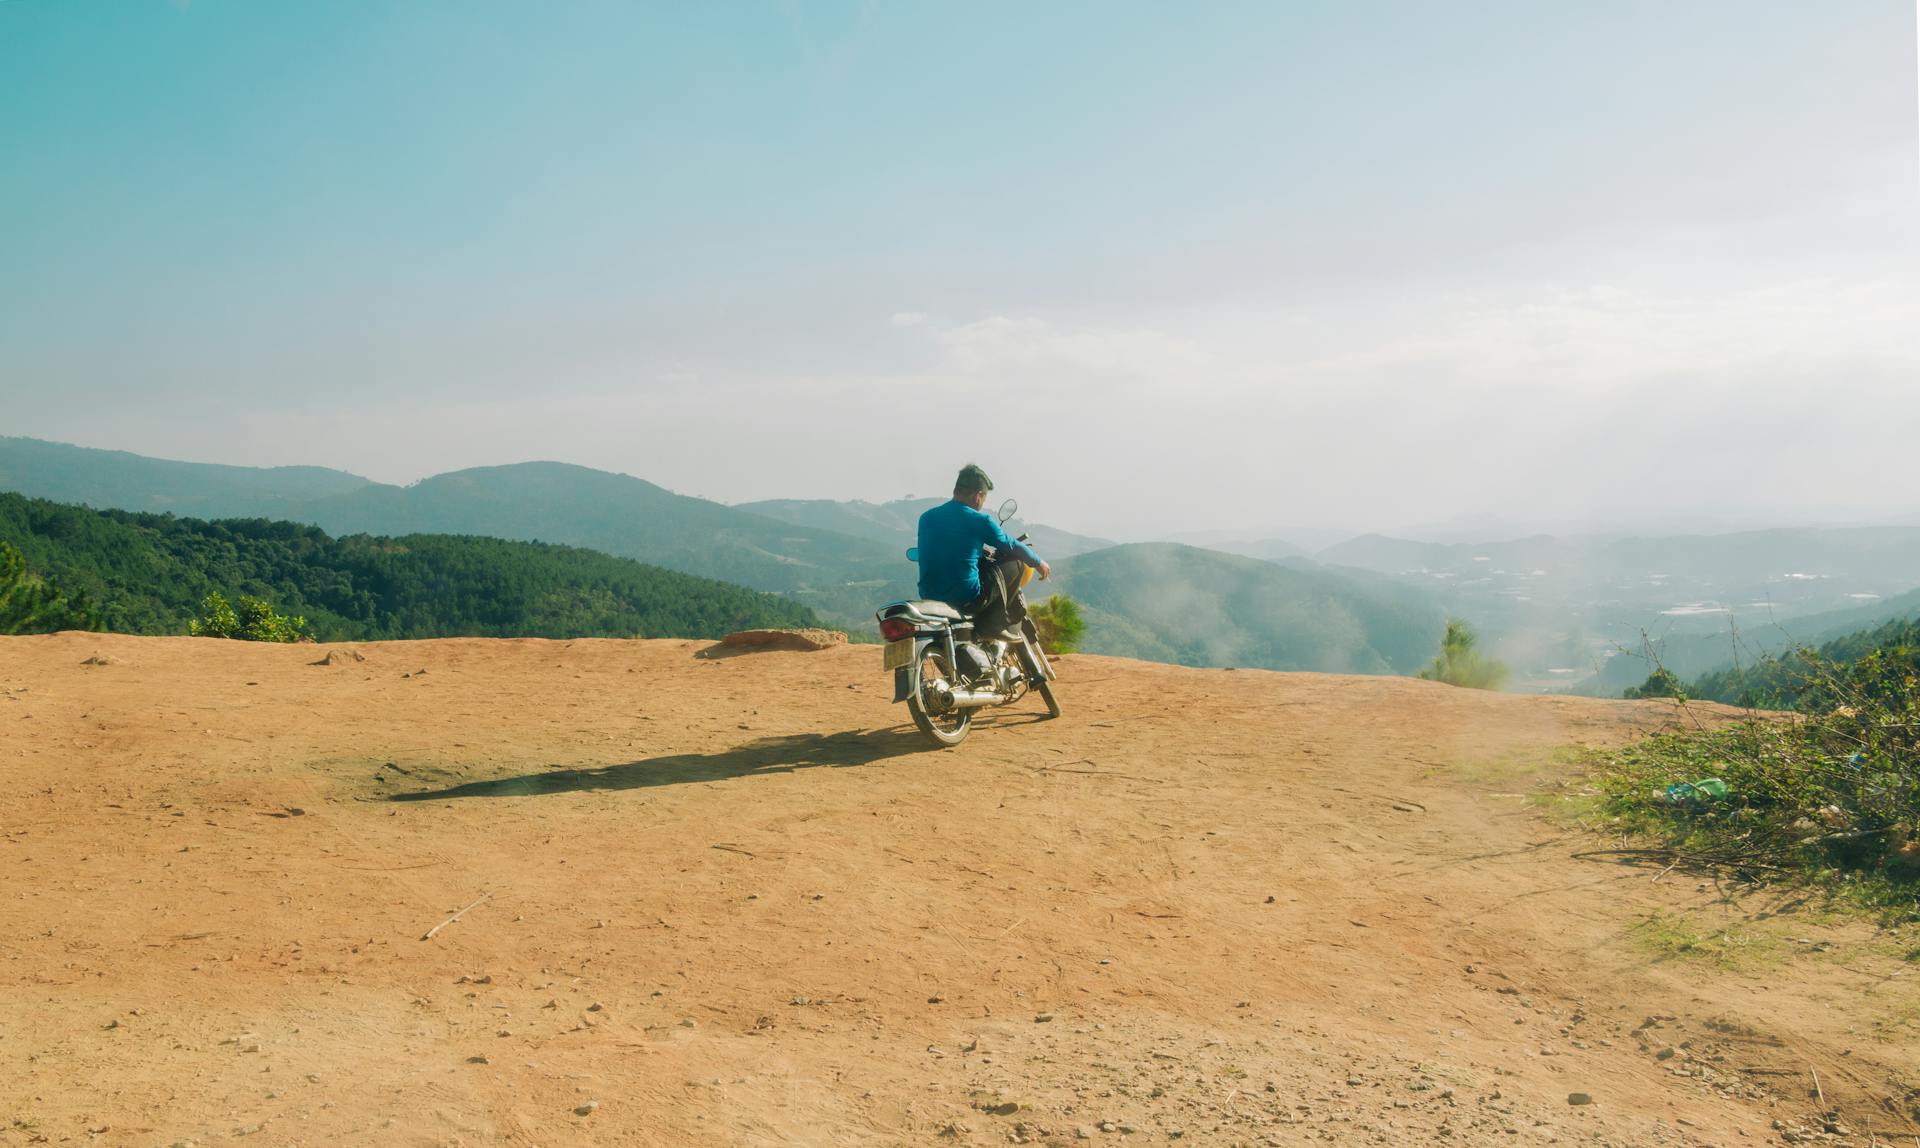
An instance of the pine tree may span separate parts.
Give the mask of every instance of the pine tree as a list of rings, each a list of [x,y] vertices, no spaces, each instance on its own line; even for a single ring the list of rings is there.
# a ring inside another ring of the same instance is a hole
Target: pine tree
[[[98,612],[83,591],[67,596],[52,581],[30,575],[23,557],[8,543],[0,541],[0,634],[12,635],[51,632],[70,629],[95,630],[103,628]]]

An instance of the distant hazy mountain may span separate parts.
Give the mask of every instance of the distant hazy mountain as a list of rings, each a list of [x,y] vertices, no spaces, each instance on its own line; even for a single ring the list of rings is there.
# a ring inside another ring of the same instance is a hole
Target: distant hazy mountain
[[[0,439],[0,488],[39,498],[136,511],[163,511],[203,518],[265,517],[316,525],[334,534],[464,534],[572,545],[791,597],[840,622],[869,622],[878,604],[911,594],[916,572],[898,548],[848,534],[805,528],[670,491],[636,478],[560,463],[530,463],[453,472],[400,488],[321,468],[250,468],[176,462],[26,439]]]
[[[26,438],[0,436],[0,489],[61,502],[108,508],[211,517],[286,517],[287,509],[310,500],[342,494],[372,485],[369,480],[345,472],[317,467],[254,468],[153,459],[125,452],[93,449]]]
[[[1725,534],[1652,537],[1531,537],[1466,544],[1430,543],[1373,535],[1350,540],[1316,555],[1321,562],[1376,571],[1431,592],[1453,612],[1474,622],[1489,652],[1515,666],[1522,687],[1549,688],[1598,674],[1581,685],[1582,692],[1613,693],[1644,680],[1649,665],[1631,652],[1654,640],[1671,670],[1685,678],[1726,664],[1735,655],[1734,632],[1751,636],[1778,623],[1877,602],[1920,586],[1920,529],[1908,527],[1778,528]]]
[[[1611,697],[1627,687],[1641,685],[1658,664],[1684,680],[1752,664],[1764,655],[1776,655],[1796,645],[1815,647],[1874,628],[1894,620],[1920,617],[1920,589],[1857,606],[1778,620],[1747,620],[1737,627],[1727,618],[1709,633],[1677,632],[1649,639],[1650,651],[1634,645],[1610,659],[1593,678],[1581,683],[1578,693]]]
[[[1563,568],[1586,559],[1587,550],[1577,543],[1542,535],[1509,541],[1475,544],[1417,542],[1370,533],[1319,551],[1314,557],[1321,563],[1369,570],[1396,575],[1419,571],[1471,571],[1483,563],[1492,568]]]
[[[336,533],[454,533],[564,543],[789,596],[839,620],[867,620],[881,602],[909,595],[916,570],[899,551],[866,538],[783,522],[710,501],[676,494],[641,479],[562,463],[540,462],[464,470],[436,476],[409,487],[375,486],[305,505],[296,516]]]
[[[1220,543],[1210,548],[1221,551],[1268,561],[1279,561],[1306,557],[1308,552],[1299,545],[1280,539],[1266,539],[1255,541],[1232,541]]]
[[[1367,569],[1389,574],[1542,570],[1555,574],[1576,573],[1589,579],[1648,578],[1752,584],[1793,576],[1804,578],[1843,575],[1859,579],[1920,582],[1920,527],[1797,528],[1667,537],[1568,538],[1540,535],[1511,540],[1470,543],[1426,543],[1369,534],[1326,549],[1315,556],[1322,563]]]
[[[852,535],[888,545],[903,547],[911,544],[919,513],[943,500],[924,498],[875,503],[857,500],[849,501],[790,499],[760,501],[736,504],[735,509],[800,526]]]
[[[1415,589],[1360,573],[1283,566],[1251,558],[1169,543],[1116,546],[1078,556],[1064,563],[1053,589],[1068,593],[1085,606],[1089,622],[1085,650],[1193,665],[1368,673],[1411,673],[1433,658],[1444,626],[1444,612],[1431,597]],[[1050,588],[1037,583],[1033,592],[1043,596]]]
[[[1310,527],[1274,527],[1248,531],[1195,531],[1163,535],[1163,540],[1197,547],[1261,556],[1257,551],[1270,550],[1278,557],[1311,554],[1355,537],[1352,531]]]
[[[822,500],[772,500],[739,504],[737,509],[804,526],[850,534],[902,549],[913,545],[919,515],[945,499],[923,498],[877,503]],[[1027,534],[1036,551],[1049,562],[1114,545],[1110,540],[1087,536],[1014,517],[1006,526],[1012,535]]]

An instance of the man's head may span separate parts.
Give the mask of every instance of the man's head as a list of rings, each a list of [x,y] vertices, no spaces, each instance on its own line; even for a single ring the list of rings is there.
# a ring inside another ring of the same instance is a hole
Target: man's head
[[[966,503],[977,510],[982,510],[993,485],[984,470],[976,464],[969,463],[961,469],[956,479],[953,494],[955,499]]]

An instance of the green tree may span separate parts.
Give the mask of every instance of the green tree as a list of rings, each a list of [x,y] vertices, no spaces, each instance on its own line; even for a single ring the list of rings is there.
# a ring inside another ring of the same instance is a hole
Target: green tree
[[[1034,622],[1043,648],[1054,653],[1069,653],[1076,650],[1087,626],[1078,605],[1071,597],[1055,594],[1045,601],[1029,608],[1028,613]]]
[[[33,576],[28,570],[24,558],[8,543],[0,540],[0,634],[49,633],[67,629],[96,630],[104,628],[99,615],[83,590],[66,595],[52,580]]]
[[[1483,656],[1476,648],[1477,638],[1467,623],[1459,619],[1448,619],[1440,653],[1428,667],[1419,673],[1420,678],[1468,688],[1498,689],[1508,677],[1510,671],[1503,663]]]
[[[1623,691],[1623,698],[1630,699],[1677,698],[1684,700],[1686,695],[1683,685],[1675,675],[1663,667],[1655,669],[1641,686],[1628,688]]]

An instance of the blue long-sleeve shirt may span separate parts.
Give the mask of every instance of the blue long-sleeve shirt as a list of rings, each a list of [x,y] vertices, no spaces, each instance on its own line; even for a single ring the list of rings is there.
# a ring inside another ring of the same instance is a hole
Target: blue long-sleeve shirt
[[[1008,536],[994,517],[957,500],[950,500],[923,512],[918,522],[919,593],[923,599],[941,600],[960,607],[978,598],[981,592],[979,565],[982,545],[990,545],[1003,553],[1018,554],[1027,565],[1038,567],[1042,561],[1032,549]]]

